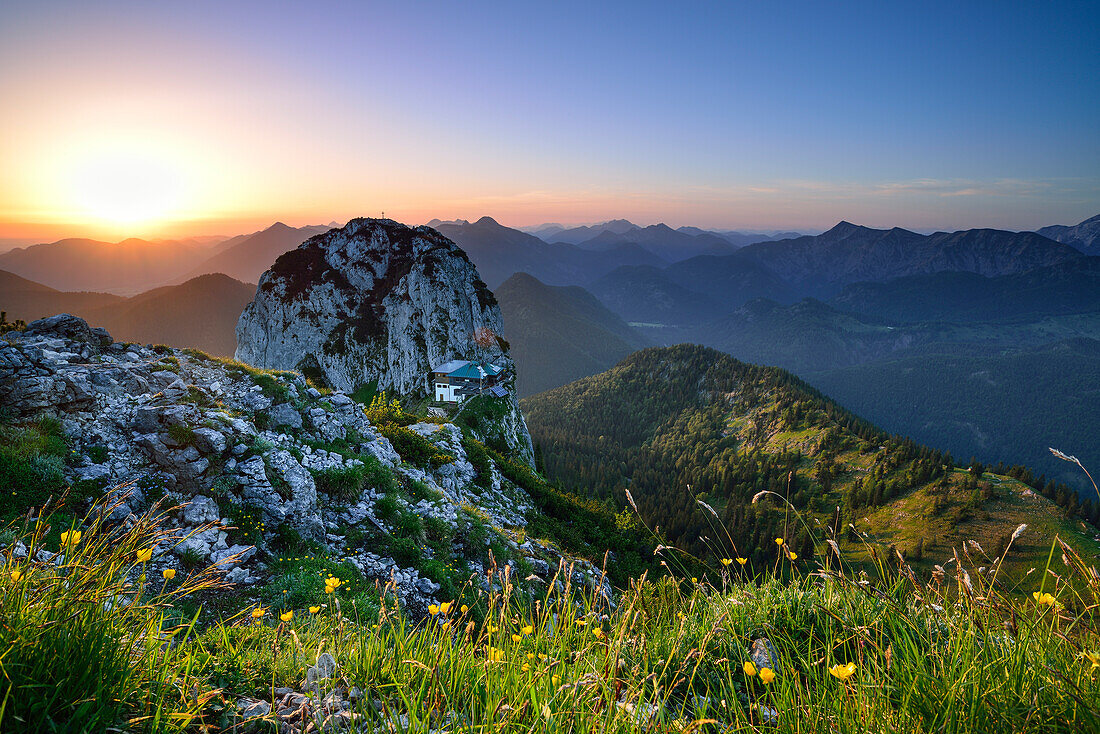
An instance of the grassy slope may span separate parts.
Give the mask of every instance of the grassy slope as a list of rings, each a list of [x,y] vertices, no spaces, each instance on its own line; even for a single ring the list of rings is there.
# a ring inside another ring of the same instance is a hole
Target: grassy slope
[[[920,538],[924,538],[924,560],[914,564],[918,570],[930,570],[933,563],[942,563],[967,540],[975,540],[992,556],[1001,540],[1025,522],[1030,527],[1006,559],[1004,570],[1017,581],[1029,568],[1044,566],[1056,534],[1089,559],[1100,557],[1100,545],[1081,523],[1039,494],[1024,495],[1025,485],[1007,477],[984,476],[994,492],[968,513],[963,509],[975,492],[962,489],[964,472],[906,484],[909,462],[895,466],[897,453],[906,447],[882,432],[860,426],[858,420],[827,402],[807,387],[778,370],[741,365],[727,357],[692,347],[678,347],[636,355],[607,372],[525,401],[533,436],[544,443],[549,470],[573,490],[604,484],[615,498],[628,485],[650,524],[670,525],[666,495],[695,480],[695,492],[715,507],[724,520],[748,504],[744,485],[703,480],[745,460],[772,458],[793,474],[791,498],[808,525],[830,522],[834,507],[842,506],[844,523],[851,522],[884,552],[892,544],[911,556]],[[852,506],[849,493],[877,469],[885,482],[902,484],[902,491],[879,506]],[[708,448],[707,442],[719,439],[704,421],[698,396],[719,383],[717,373],[734,387],[718,401],[713,393],[700,402],[711,409],[732,399],[732,405],[721,410],[727,438]],[[667,466],[682,474],[669,476],[617,471],[633,459],[644,463],[663,450],[673,460],[653,461],[656,469]],[[837,468],[827,492],[815,477],[817,462],[828,454]],[[594,462],[609,473],[571,474],[568,457]],[[679,395],[671,380],[693,381],[682,374],[693,365],[701,389]],[[864,542],[845,542],[843,532],[838,537],[852,558],[869,560]],[[646,373],[660,363],[667,374],[659,396]],[[673,443],[686,424],[703,428],[686,446]],[[554,412],[590,417],[583,423],[552,424]],[[807,416],[795,422],[784,411],[800,402]],[[938,513],[933,511],[935,492],[944,495]],[[732,539],[745,553],[746,536]],[[767,487],[785,495],[786,485]],[[781,504],[768,502],[778,515]],[[736,457],[723,453],[733,445]],[[798,524],[791,520],[785,526],[797,530]]]

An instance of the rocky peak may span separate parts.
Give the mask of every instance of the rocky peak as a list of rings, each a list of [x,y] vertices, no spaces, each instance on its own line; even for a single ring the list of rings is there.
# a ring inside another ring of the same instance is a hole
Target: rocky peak
[[[464,251],[438,231],[425,226],[412,228],[388,219],[354,219],[345,226],[311,238],[294,250],[281,256],[260,279],[255,298],[245,309],[237,325],[237,359],[258,367],[295,370],[322,377],[333,388],[349,392],[365,384],[404,395],[427,394],[431,367],[455,358],[490,361],[504,366],[511,382],[515,373],[503,339],[500,308]],[[531,457],[530,441],[513,395],[510,399],[516,432],[507,443]]]

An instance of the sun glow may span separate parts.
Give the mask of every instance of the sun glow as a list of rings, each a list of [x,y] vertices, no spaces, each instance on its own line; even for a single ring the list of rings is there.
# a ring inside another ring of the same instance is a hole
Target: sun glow
[[[186,178],[184,170],[162,155],[152,155],[144,150],[103,151],[78,163],[70,174],[72,202],[81,214],[105,223],[120,225],[151,224],[180,214],[186,203]]]

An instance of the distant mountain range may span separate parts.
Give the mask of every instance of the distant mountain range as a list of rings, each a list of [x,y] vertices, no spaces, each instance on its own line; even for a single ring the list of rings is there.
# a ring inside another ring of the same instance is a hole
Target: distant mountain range
[[[1037,232],[1041,235],[1062,243],[1072,246],[1086,254],[1100,256],[1100,214],[1073,226],[1055,225],[1041,228]]]
[[[437,229],[464,249],[484,280],[492,290],[517,271],[529,273],[544,283],[554,285],[586,284],[624,264],[667,265],[666,261],[636,244],[623,244],[600,251],[587,250],[567,243],[548,243],[535,236],[501,225],[490,217],[483,217],[474,223],[438,224]]]
[[[0,269],[60,291],[93,291],[128,296],[159,286],[182,282],[202,274],[221,273],[245,282],[255,282],[280,254],[295,248],[303,241],[330,228],[326,225],[293,228],[277,222],[266,230],[218,241],[202,238],[175,240],[152,240],[130,239],[115,243],[77,238],[13,249],[0,255]]]
[[[308,238],[333,228],[328,225],[319,225],[296,228],[290,227],[281,222],[277,222],[264,230],[231,239],[216,248],[213,255],[192,269],[179,280],[185,280],[202,274],[221,273],[241,281],[255,283],[280,255],[296,248]]]
[[[28,321],[63,312],[78,315],[94,325],[105,327],[117,340],[144,343],[161,343],[183,348],[195,348],[219,356],[232,356],[236,347],[235,327],[240,314],[255,292],[255,285],[240,282],[222,274],[204,275],[174,286],[165,286],[127,298],[107,293],[83,292],[63,292],[0,270],[0,310],[5,311],[9,321],[20,319]]]
[[[517,391],[520,397],[551,389],[609,368],[631,353],[646,346],[638,334],[588,292],[577,286],[548,286],[526,273],[517,273],[509,278],[494,291],[504,319],[504,335],[511,347],[510,352],[517,369]]]
[[[127,295],[164,283],[197,264],[208,255],[209,249],[189,241],[128,239],[115,243],[79,238],[70,238],[51,243],[15,249],[0,255],[0,269],[62,291],[102,291]]]

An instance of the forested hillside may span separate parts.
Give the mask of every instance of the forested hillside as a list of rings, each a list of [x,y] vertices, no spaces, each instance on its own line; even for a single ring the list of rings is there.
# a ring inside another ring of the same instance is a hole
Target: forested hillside
[[[908,552],[921,555],[969,538],[996,546],[1022,515],[1047,518],[1054,531],[1089,545],[1082,525],[1014,479],[986,474],[981,466],[970,472],[957,472],[950,456],[905,439],[891,436],[846,411],[782,369],[747,365],[709,348],[684,345],[638,352],[606,372],[524,400],[523,406],[548,477],[566,489],[622,505],[628,487],[647,525],[659,526],[664,541],[697,555],[743,556],[758,564],[775,559],[774,539],[781,536],[800,558],[808,558],[816,542],[829,534],[844,542],[849,522],[867,530],[866,515],[897,512],[896,521],[917,527]],[[931,497],[918,517],[902,514],[905,499],[918,489]],[[766,490],[788,498],[801,519],[778,502],[752,500]],[[730,537],[701,508],[699,499],[713,507]],[[993,519],[982,507],[995,500],[1006,504]],[[920,525],[938,523],[936,535],[920,536]],[[1025,469],[1000,470],[1037,484]],[[1083,512],[1091,515],[1094,506],[1087,502]],[[1028,508],[1033,499],[1042,506]]]

